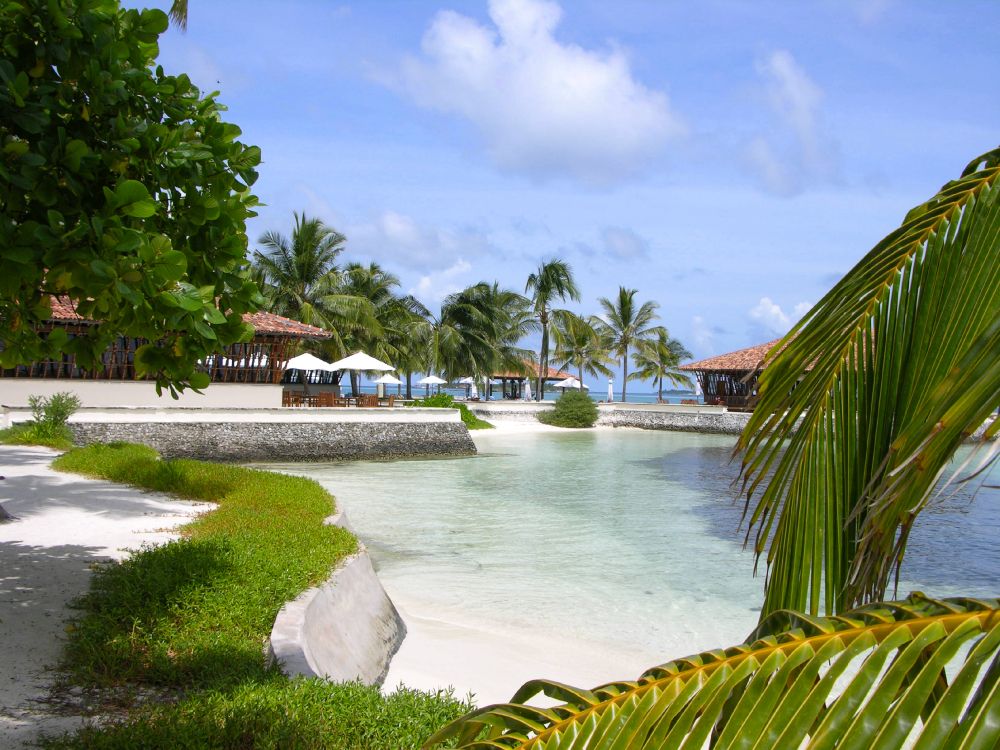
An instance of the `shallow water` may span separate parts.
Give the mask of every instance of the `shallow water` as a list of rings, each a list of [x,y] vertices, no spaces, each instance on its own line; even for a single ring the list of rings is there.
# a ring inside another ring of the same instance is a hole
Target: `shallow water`
[[[733,437],[668,432],[597,430],[567,433],[475,433],[480,455],[457,459],[270,466],[317,479],[339,499],[360,538],[367,544],[389,595],[419,606],[424,613],[474,627],[578,639],[592,644],[625,645],[648,655],[649,664],[742,640],[755,625],[762,596],[763,577],[752,577],[753,556],[742,548],[743,534],[738,528],[742,509],[728,488],[736,470],[729,462]],[[1000,492],[979,485],[974,503],[972,486],[929,509],[912,535],[900,593],[919,588],[932,595],[996,595],[1000,589],[1000,554],[995,541],[1000,535]],[[997,468],[984,484],[1000,484]]]

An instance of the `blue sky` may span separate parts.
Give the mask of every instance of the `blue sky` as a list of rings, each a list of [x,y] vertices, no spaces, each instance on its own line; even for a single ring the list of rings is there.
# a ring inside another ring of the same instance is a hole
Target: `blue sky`
[[[290,233],[293,210],[320,217],[349,238],[344,258],[379,262],[433,310],[444,295],[481,279],[520,289],[538,263],[557,256],[571,263],[582,291],[581,313],[598,312],[597,299],[626,286],[659,303],[662,323],[699,358],[766,341],[781,334],[876,242],[900,223],[904,213],[1000,140],[999,2],[856,0],[805,2],[638,2],[510,0],[364,2],[192,0],[187,32],[172,27],[161,39],[161,62],[169,72],[186,72],[205,90],[217,90],[247,142],[261,146],[264,160],[255,192],[266,205],[248,227],[252,248],[265,229]]]

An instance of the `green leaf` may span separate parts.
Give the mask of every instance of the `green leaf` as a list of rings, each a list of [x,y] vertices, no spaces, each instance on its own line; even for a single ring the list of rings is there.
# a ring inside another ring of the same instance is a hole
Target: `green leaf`
[[[609,683],[587,692],[540,679],[526,684],[510,703],[484,707],[447,726],[426,741],[424,749],[455,738],[460,748],[521,748],[525,750],[635,750],[704,747],[706,742],[718,750],[734,748],[900,748],[912,746],[920,750],[943,747],[995,747],[1000,739],[1000,723],[981,718],[1000,713],[1000,669],[982,669],[992,660],[1000,660],[1000,600],[931,599],[915,593],[905,601],[874,604],[833,618],[812,618],[783,610],[761,625],[765,637],[722,650],[705,652],[652,668],[635,681]],[[540,694],[562,703],[541,709],[524,703]],[[958,674],[951,683],[944,679],[945,665]]]

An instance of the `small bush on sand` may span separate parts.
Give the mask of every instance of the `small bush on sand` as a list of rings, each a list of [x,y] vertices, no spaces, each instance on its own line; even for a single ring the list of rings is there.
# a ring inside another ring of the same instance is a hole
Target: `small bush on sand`
[[[488,429],[493,429],[493,424],[479,418],[471,412],[465,404],[456,403],[453,397],[449,394],[442,393],[413,401],[410,405],[415,407],[436,408],[454,408],[460,411],[462,421],[469,430]]]
[[[567,390],[556,402],[553,410],[540,413],[537,419],[546,424],[560,427],[573,428],[590,428],[596,422],[598,415],[597,406],[587,394],[576,390]]]
[[[36,395],[30,396],[28,400],[33,418],[31,422],[16,425],[0,432],[0,443],[24,445],[40,445],[65,450],[71,448],[73,444],[71,433],[66,425],[69,418],[82,404],[75,394],[68,392],[58,392],[47,398]]]

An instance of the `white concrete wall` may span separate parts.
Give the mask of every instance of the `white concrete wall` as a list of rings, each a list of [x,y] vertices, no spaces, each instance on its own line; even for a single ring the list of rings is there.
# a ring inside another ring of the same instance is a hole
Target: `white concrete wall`
[[[174,400],[166,390],[161,397],[157,395],[154,383],[138,381],[98,381],[58,379],[2,378],[0,382],[0,405],[17,407],[26,406],[30,395],[50,396],[55,393],[66,391],[75,393],[85,407],[109,407],[154,406],[166,409],[192,407],[222,408],[243,407],[280,407],[282,386],[278,384],[213,383],[200,394],[187,390]]]
[[[335,408],[331,407],[315,408],[219,408],[159,405],[130,407],[115,406],[107,407],[82,407],[70,418],[69,422],[82,424],[201,423],[230,424],[235,423],[365,423],[407,423],[412,424],[461,423],[461,415],[457,409],[423,408],[359,408],[355,407]],[[5,406],[0,409],[0,428],[31,420],[31,412],[27,406]]]

